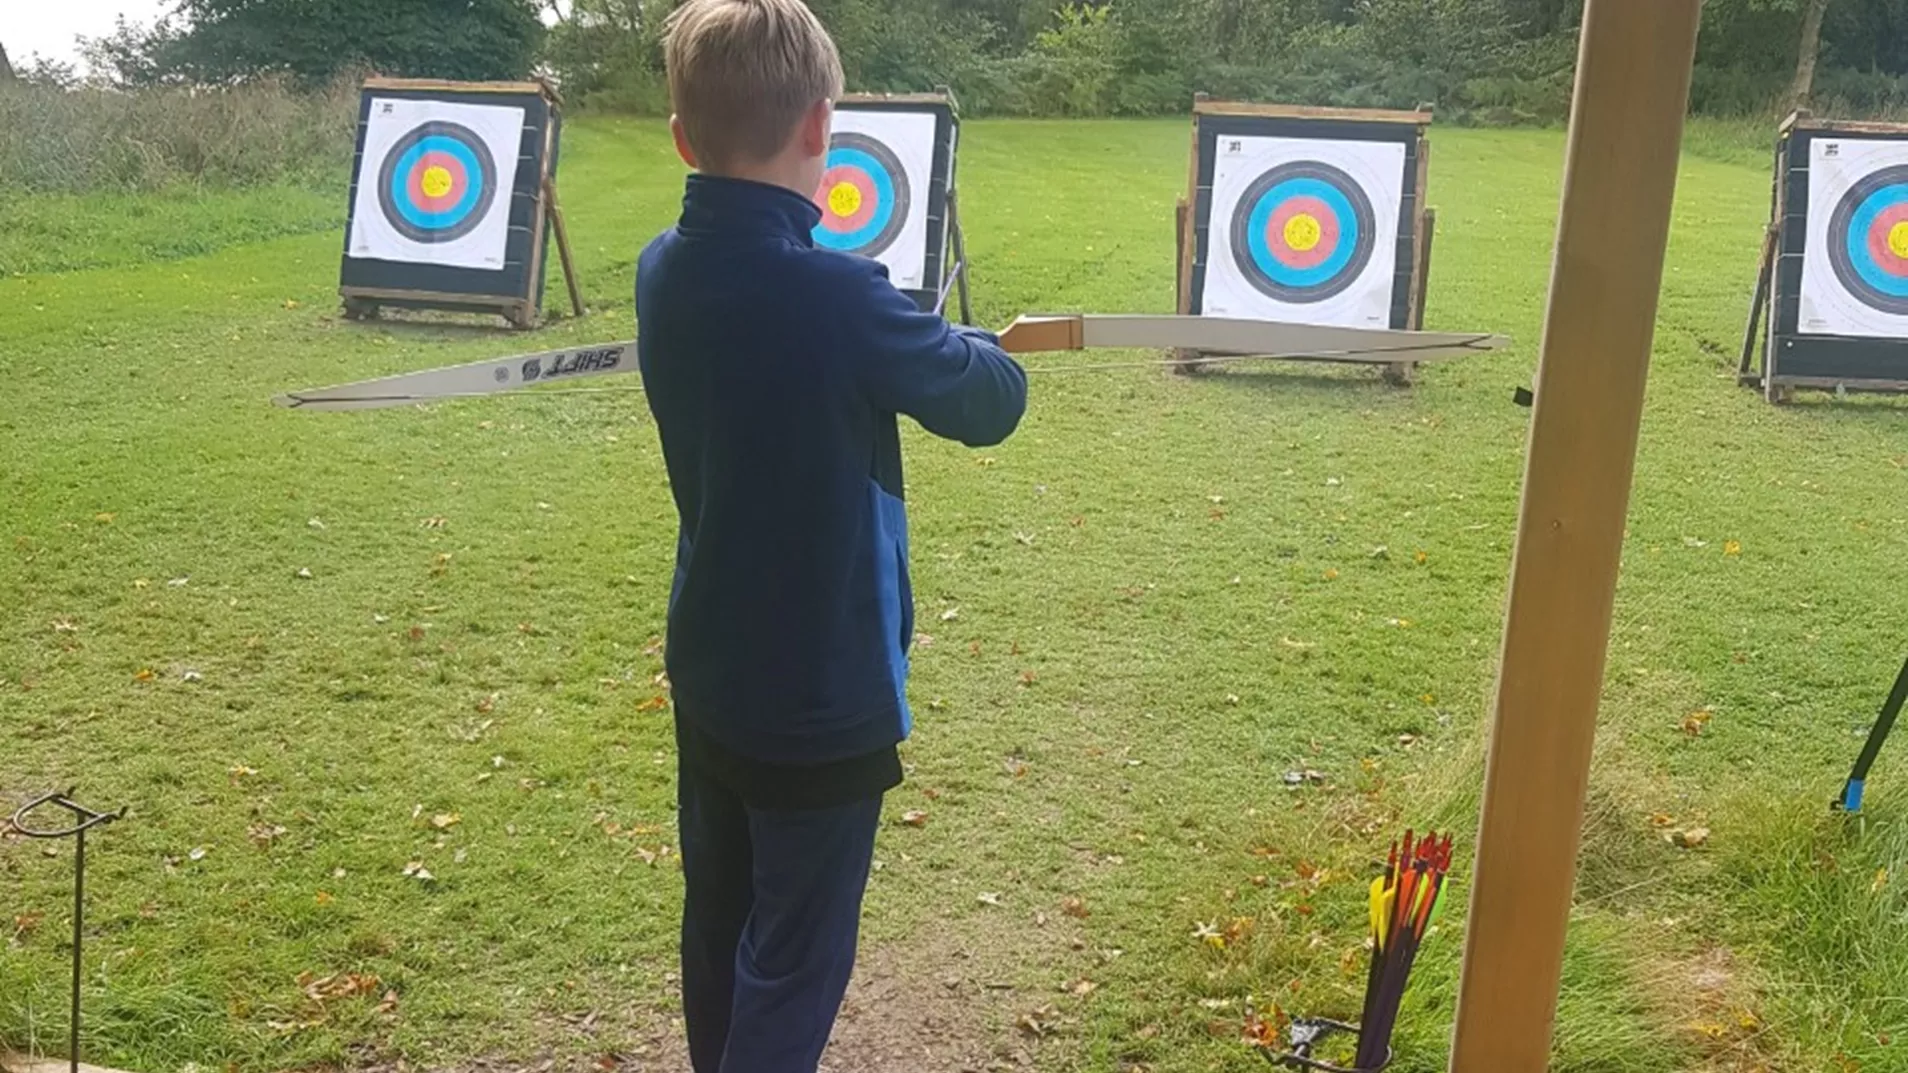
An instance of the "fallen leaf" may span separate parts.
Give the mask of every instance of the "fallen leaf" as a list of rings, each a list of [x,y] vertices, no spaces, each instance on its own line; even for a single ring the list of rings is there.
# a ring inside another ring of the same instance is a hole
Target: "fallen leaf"
[[[203,846],[199,846],[191,849],[188,853],[188,858],[192,861],[198,861],[203,859],[209,852],[209,847]]]
[[[1091,994],[1099,986],[1094,982],[1085,978],[1080,978],[1066,985],[1066,990],[1071,994],[1077,997],[1084,997]]]
[[[1724,546],[1724,556],[1739,556],[1741,552],[1741,545],[1739,541],[1733,540],[1726,540]]]
[[[189,683],[195,683],[203,680],[203,676],[201,672],[191,669],[187,669],[182,671],[181,675],[182,681]]]
[[[447,519],[441,516],[433,516],[423,520],[421,527],[428,529],[442,529],[446,527],[447,523]]]
[[[928,814],[925,810],[907,810],[898,821],[903,825],[919,828],[924,827],[928,819]]]
[[[1877,870],[1870,886],[1871,893],[1878,893],[1887,885],[1889,878],[1889,871],[1885,866]]]
[[[399,1002],[398,993],[393,989],[386,991],[374,1012],[383,1015],[395,1015]]]
[[[150,682],[154,680],[156,676],[155,672],[149,668],[143,668],[135,673],[134,680],[138,682]]]
[[[317,905],[322,906],[330,905],[335,901],[334,896],[325,891],[321,890],[316,892],[314,900]]]
[[[637,705],[637,712],[651,712],[665,710],[668,706],[668,700],[666,696],[658,695],[642,702]]]
[[[957,620],[960,614],[960,609],[957,607],[951,607],[940,614],[940,621],[945,622],[949,622]]]
[[[307,997],[321,1004],[325,1001],[362,994],[376,993],[381,986],[381,981],[375,974],[341,973],[315,978],[309,973],[299,975],[298,982]]]
[[[1024,777],[1029,769],[1028,762],[1016,756],[1009,756],[1004,762],[1005,771],[1011,776],[1017,778]]]
[[[1707,843],[1710,833],[1706,827],[1694,827],[1674,832],[1670,837],[1673,843],[1682,848],[1695,848]]]
[[[421,882],[430,882],[435,878],[422,862],[413,860],[404,866],[402,874],[409,878],[413,878]]]
[[[1385,561],[1389,559],[1389,550],[1387,545],[1380,545],[1373,548],[1369,554],[1371,559]]]
[[[1692,738],[1698,736],[1713,717],[1713,712],[1708,709],[1700,709],[1689,714],[1681,723],[1681,728],[1684,733]]]
[[[300,307],[301,303],[294,299],[286,299],[283,303],[283,308],[287,310],[294,310]]]
[[[33,932],[44,918],[44,913],[38,912],[16,914],[14,918],[14,939],[17,940],[25,937]]]
[[[1420,550],[1414,553],[1414,559],[1417,564],[1422,565],[1428,563],[1428,553],[1422,550]]]
[[[102,512],[95,515],[95,521],[100,524],[110,524],[115,520],[116,514],[108,512]]]
[[[1043,1038],[1052,1032],[1057,1025],[1059,1017],[1057,1008],[1049,1004],[1023,1014],[1016,1020],[1017,1027],[1023,1032],[1037,1038]]]
[[[308,519],[308,527],[317,530],[323,530],[327,528],[326,524],[318,517],[315,516]]]
[[[1334,568],[1329,568],[1324,571],[1323,575],[1326,580],[1334,580],[1339,576],[1339,572]]]
[[[1216,922],[1197,923],[1193,937],[1216,949],[1223,949],[1227,943],[1224,933],[1219,930]]]
[[[1682,538],[1685,546],[1693,548],[1700,548],[1708,546],[1708,542],[1694,537],[1686,537]]]
[[[1673,817],[1667,813],[1659,812],[1655,812],[1649,817],[1649,821],[1653,827],[1663,828],[1671,826],[1674,822]]]
[[[248,837],[261,848],[267,848],[277,839],[287,833],[287,829],[282,826],[260,823],[248,826]]]
[[[994,907],[1002,907],[1001,894],[998,892],[983,892],[977,895],[977,901],[982,904]]]
[[[52,630],[57,633],[75,633],[79,631],[79,627],[69,619],[63,618],[53,620],[51,624]]]
[[[446,830],[461,822],[461,814],[454,812],[435,814],[431,819],[430,823],[432,827],[441,830]]]
[[[1241,698],[1236,694],[1226,694],[1225,701],[1228,705],[1235,706],[1241,704]]]
[[[1064,897],[1061,903],[1061,910],[1065,915],[1078,919],[1085,919],[1090,915],[1090,911],[1082,898],[1075,896]]]
[[[1031,686],[1036,682],[1037,676],[1035,672],[1030,670],[1026,670],[1019,673],[1019,680],[1022,686]]]
[[[143,578],[138,578],[133,581],[133,588],[142,590],[148,588],[150,584],[149,579]]]
[[[295,573],[295,577],[302,579],[312,579],[314,575],[308,567],[301,567]]]

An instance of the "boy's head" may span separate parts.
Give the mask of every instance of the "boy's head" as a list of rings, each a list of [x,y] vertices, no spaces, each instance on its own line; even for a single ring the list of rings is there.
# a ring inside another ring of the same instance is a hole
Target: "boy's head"
[[[810,196],[819,184],[828,143],[832,104],[843,90],[843,75],[835,44],[802,0],[689,0],[671,15],[666,32],[665,59],[674,114],[672,129],[684,160],[702,172],[774,181]]]

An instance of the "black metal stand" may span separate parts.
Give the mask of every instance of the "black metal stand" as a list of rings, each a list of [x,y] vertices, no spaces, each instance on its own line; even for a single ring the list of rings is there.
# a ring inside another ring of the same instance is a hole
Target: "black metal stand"
[[[1832,801],[1832,809],[1853,813],[1860,810],[1867,777],[1908,698],[1908,662],[1905,663],[1889,695],[1884,703],[1873,728],[1840,795]]]
[[[71,1073],[78,1073],[80,1065],[81,992],[83,963],[85,846],[85,834],[88,829],[113,822],[126,816],[126,808],[110,813],[101,813],[82,806],[71,799],[72,790],[49,794],[24,804],[11,817],[11,826],[26,837],[40,839],[76,839],[75,864],[71,1011],[70,1015],[69,1056]],[[63,808],[74,816],[76,822],[71,826],[59,829],[32,828],[26,821],[27,815],[44,806]]]
[[[1375,1073],[1388,1067],[1394,1056],[1388,1046],[1383,1062],[1368,1069],[1337,1066],[1311,1057],[1313,1049],[1326,1038],[1335,1033],[1359,1034],[1358,1026],[1322,1018],[1293,1019],[1288,1030],[1290,1050],[1285,1052],[1261,1051],[1273,1065],[1318,1071],[1322,1073]]]

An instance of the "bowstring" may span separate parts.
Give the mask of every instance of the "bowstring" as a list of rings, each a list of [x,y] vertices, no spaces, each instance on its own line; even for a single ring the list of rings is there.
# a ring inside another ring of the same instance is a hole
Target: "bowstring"
[[[1332,351],[1310,351],[1287,354],[1227,355],[1121,362],[1087,363],[1022,367],[1028,375],[1040,375],[1229,364],[1263,361],[1282,361],[1390,355],[1405,355],[1433,350],[1458,350],[1482,352],[1488,349],[1482,345],[1490,336],[1480,336],[1447,344],[1409,344],[1396,347]],[[477,391],[408,395],[370,396],[330,399],[296,399],[298,405],[322,406],[327,403],[378,403],[426,402],[447,399],[487,397],[501,393],[496,391]],[[523,392],[515,396],[519,398],[638,393],[646,391],[642,385],[624,387],[570,388]]]

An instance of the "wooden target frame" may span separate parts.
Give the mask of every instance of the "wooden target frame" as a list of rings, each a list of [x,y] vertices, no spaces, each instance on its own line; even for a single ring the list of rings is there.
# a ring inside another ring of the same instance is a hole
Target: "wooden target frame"
[[[555,187],[562,120],[561,102],[553,88],[545,82],[459,82],[438,80],[370,78],[362,86],[339,289],[347,319],[374,319],[387,307],[501,315],[512,327],[534,328],[541,319],[547,257],[552,238],[560,256],[573,312],[580,317],[585,311]],[[359,207],[374,102],[379,100],[522,108],[524,119],[516,160],[496,161],[497,169],[513,168],[503,265],[493,270],[464,266],[401,261],[354,255],[352,244]]]
[[[1820,119],[1798,110],[1780,124],[1774,158],[1770,221],[1764,233],[1756,284],[1738,365],[1738,384],[1762,389],[1770,403],[1786,402],[1796,388],[1878,392],[1908,392],[1908,338],[1819,334],[1803,331],[1801,317],[1803,268],[1808,239],[1812,147],[1817,140],[1908,142],[1908,124]]]
[[[1428,105],[1415,110],[1352,109],[1214,100],[1198,93],[1193,106],[1193,131],[1188,193],[1176,203],[1176,311],[1183,315],[1201,315],[1200,288],[1212,246],[1213,180],[1218,139],[1226,135],[1401,143],[1406,148],[1405,185],[1402,191],[1389,329],[1422,330],[1436,215],[1426,204],[1430,147],[1428,129],[1434,115]],[[1368,363],[1385,365],[1386,380],[1408,384],[1416,363],[1396,363],[1375,355]],[[1198,359],[1212,352],[1181,351],[1175,356],[1188,363],[1177,368],[1189,372],[1200,369]]]

